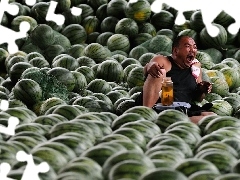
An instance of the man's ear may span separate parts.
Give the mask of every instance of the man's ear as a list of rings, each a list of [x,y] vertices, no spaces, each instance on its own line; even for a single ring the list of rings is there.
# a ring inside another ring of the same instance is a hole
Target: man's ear
[[[175,46],[173,49],[173,53],[176,54],[178,53],[178,50]]]

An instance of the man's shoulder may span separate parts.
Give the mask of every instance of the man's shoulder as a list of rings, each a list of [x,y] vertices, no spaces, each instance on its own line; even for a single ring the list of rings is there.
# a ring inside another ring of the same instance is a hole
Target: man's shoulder
[[[169,56],[165,56],[160,54],[157,55],[153,58],[158,61],[169,61]]]

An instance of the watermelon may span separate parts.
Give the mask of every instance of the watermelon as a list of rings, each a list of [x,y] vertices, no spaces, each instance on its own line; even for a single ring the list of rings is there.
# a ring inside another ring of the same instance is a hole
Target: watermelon
[[[100,45],[106,46],[107,44],[107,42],[108,38],[114,34],[113,32],[105,32],[101,33],[98,37],[97,36],[96,43],[102,44]]]
[[[107,13],[107,5],[109,4],[102,4],[102,5],[98,7],[95,13],[96,13],[96,15],[100,21],[101,21],[108,16]]]
[[[211,37],[207,31],[206,27],[204,27],[201,31],[199,35],[200,39],[200,41],[206,49],[207,48],[215,48],[221,50],[221,48],[224,48],[227,41],[227,32],[223,26],[219,24],[214,23],[213,25],[215,25],[218,29],[219,27],[219,31],[220,31],[217,36],[213,37]]]
[[[80,24],[82,20],[82,18],[81,14],[79,15],[74,15],[72,14],[72,10],[70,9],[68,9],[63,12],[64,19],[65,17],[64,25],[67,26],[73,24]]]
[[[125,7],[124,12],[127,18],[130,18],[134,20],[139,23],[146,22],[148,20],[149,20],[151,13],[151,8],[150,3],[146,0],[139,0],[136,2],[128,2],[126,6]]]
[[[71,56],[77,59],[80,57],[82,57],[84,53],[84,50],[85,46],[80,44],[75,44],[73,45],[68,49],[66,53]]]
[[[44,49],[48,47],[48,46],[53,44],[55,40],[54,37],[54,30],[49,26],[45,24],[41,24],[39,25],[35,28],[33,30],[31,33],[31,39],[33,43],[34,44],[41,48],[42,49]],[[38,40],[41,39],[41,41]],[[46,33],[41,33],[44,32]]]
[[[82,12],[81,14],[82,20],[89,16],[94,16],[94,10],[89,4],[85,3],[79,3],[78,1],[78,5],[77,3],[76,7],[81,8]]]
[[[112,34],[114,35],[110,36],[107,42],[107,46],[110,51],[121,50],[127,53],[129,52],[130,48],[130,42],[129,38],[125,35],[121,34]]]
[[[71,45],[85,43],[85,42],[87,39],[87,33],[83,26],[82,26],[79,24],[70,24],[64,28],[62,28],[64,29],[60,32],[69,39],[71,43]]]
[[[182,173],[176,170],[165,168],[158,168],[156,169],[155,169],[143,174],[140,178],[140,180],[151,180],[157,178],[172,180],[178,179],[179,180],[187,180],[188,178]]]
[[[184,174],[184,175],[188,177],[194,173],[200,171],[210,171],[215,173],[220,174],[220,173],[217,167],[211,162],[207,160],[203,159],[202,159],[188,158],[190,159],[185,159],[185,160],[176,164],[175,169],[179,171]],[[194,167],[196,168],[193,168]]]
[[[102,79],[103,79],[109,82],[115,82],[119,83],[123,81],[124,74],[123,73],[123,68],[120,63],[116,62],[118,61],[110,60],[106,60],[100,64],[99,65],[97,68],[96,77]]]
[[[87,83],[90,83],[94,78],[95,80],[95,73],[92,68],[84,65],[80,67],[75,70],[76,71],[82,73],[85,77],[87,81]]]
[[[190,20],[190,28],[194,30],[199,33],[199,31],[200,33],[202,29],[205,28],[205,24],[204,24],[202,16],[202,12],[199,10],[195,10],[197,11],[193,12],[191,16],[189,22]]]
[[[84,55],[88,57],[93,59],[94,61],[98,63],[103,62],[106,58],[110,56],[106,50],[101,44],[97,43],[92,43],[88,45],[87,45],[84,50]]]
[[[33,7],[32,5],[31,12],[31,16],[39,23],[44,23],[46,22],[46,18],[49,6],[49,3],[47,2],[40,2],[36,3]]]
[[[138,29],[139,29],[136,21],[130,18],[124,18],[120,20],[119,20],[116,25],[115,28],[115,33],[120,34],[126,35],[130,38],[135,37],[138,33]]]
[[[144,78],[143,67],[139,66],[140,67],[136,67],[131,70],[128,74],[127,81],[128,86],[131,88],[137,86],[143,86],[144,82]]]
[[[172,29],[172,28],[174,24],[175,19],[173,14],[171,12],[164,10],[162,10],[158,13],[154,13],[151,18],[150,21],[150,22],[156,29],[156,31],[158,31],[162,29]],[[161,19],[161,21],[158,20]]]
[[[60,67],[70,70],[68,71],[73,71],[77,69],[79,66],[78,61],[73,57],[69,55],[64,55],[66,56],[63,56],[59,58],[52,63],[52,68],[59,67]]]
[[[84,27],[87,34],[88,35],[94,32],[97,32],[99,28],[100,23],[98,18],[95,16],[89,16],[85,17],[82,21],[81,25],[83,26],[81,27]]]
[[[222,99],[223,100],[216,100],[212,101],[213,106],[210,108],[210,112],[211,111],[217,114],[217,115],[224,116],[231,116],[233,112],[233,108],[231,104],[226,101]]]
[[[111,87],[106,80],[100,79],[96,79],[92,80],[87,86],[87,89],[95,93],[101,93],[106,94],[111,91],[112,88]]]
[[[32,105],[42,100],[42,90],[38,83],[30,79],[23,79],[19,81],[18,81],[14,87],[13,91],[15,98],[16,98],[22,101],[27,105]]]
[[[127,6],[127,1],[125,0],[111,0],[107,5],[106,11],[107,9],[107,14],[108,16],[112,16],[117,18],[120,19],[126,17],[124,12],[125,10],[126,4]]]
[[[101,21],[100,28],[102,33],[105,32],[110,32],[114,33],[115,31],[116,24],[118,23],[119,19],[113,16],[109,16],[105,18]]]
[[[178,121],[190,121],[190,120],[187,115],[182,112],[179,111],[174,109],[167,109],[163,111],[162,111],[158,114],[157,119],[156,118],[155,123],[159,126],[163,133],[165,131],[167,127],[174,123]]]

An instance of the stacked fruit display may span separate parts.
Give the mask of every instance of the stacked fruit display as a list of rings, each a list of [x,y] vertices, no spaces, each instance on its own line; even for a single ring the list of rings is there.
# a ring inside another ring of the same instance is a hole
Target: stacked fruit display
[[[239,54],[240,34],[232,35],[226,30],[235,20],[223,11],[215,18],[214,23],[221,30],[216,37],[209,36],[201,17],[201,11],[197,10],[183,12],[187,21],[182,25],[175,24],[177,10],[164,3],[158,13],[151,11],[152,0],[139,0],[135,3],[124,0],[53,0],[58,2],[55,13],[64,15],[65,21],[63,25],[58,25],[54,22],[45,20],[50,1],[40,0],[33,6],[28,6],[24,0],[10,0],[10,2],[18,5],[20,10],[16,17],[5,13],[1,24],[16,31],[22,21],[28,21],[31,26],[27,37],[16,41],[20,50],[14,54],[8,54],[7,44],[0,45],[0,99],[9,101],[9,109],[0,111],[0,125],[7,126],[10,116],[16,116],[20,122],[15,131],[15,135],[11,136],[0,134],[0,156],[1,162],[6,162],[11,165],[10,178],[20,179],[24,171],[26,164],[16,161],[16,153],[21,150],[33,155],[36,164],[46,161],[50,166],[50,171],[38,175],[44,180],[64,180],[71,179],[108,180],[127,179],[131,180],[170,179],[180,180],[213,179],[219,180],[228,179],[240,179],[240,119],[240,58]],[[142,106],[134,106],[135,97],[141,92],[144,81],[143,66],[156,54],[170,55],[173,38],[182,34],[189,35],[197,42],[198,48],[197,59],[201,62],[203,71],[203,79],[213,83],[212,92],[207,95],[203,102],[212,102],[214,106],[210,109],[218,115],[205,117],[197,124],[193,124],[185,114],[176,110],[166,110],[158,114],[153,109]],[[69,12],[71,7],[78,7],[82,9],[82,15],[76,17]]]

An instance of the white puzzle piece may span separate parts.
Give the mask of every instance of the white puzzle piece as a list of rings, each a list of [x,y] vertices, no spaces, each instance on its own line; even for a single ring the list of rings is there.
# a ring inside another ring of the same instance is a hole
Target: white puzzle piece
[[[49,171],[49,166],[46,162],[42,162],[38,165],[35,165],[34,161],[33,160],[33,156],[30,154],[28,154],[23,151],[19,151],[16,156],[16,159],[21,162],[22,162],[26,161],[27,163],[25,170],[21,179],[22,180],[40,180],[39,176],[38,175],[39,171],[41,173],[45,173]]]
[[[218,16],[221,11],[224,11],[235,19],[235,23],[231,24],[228,28],[228,32],[232,34],[237,34],[240,27],[240,16],[238,8],[239,2],[238,0],[227,0],[229,1],[223,0],[172,0],[156,0],[151,4],[151,8],[153,12],[157,13],[161,11],[162,5],[164,3],[178,10],[178,15],[177,15],[175,23],[178,25],[182,25],[186,21],[183,14],[184,11],[195,10],[200,9],[202,13],[203,21],[209,34],[213,37],[217,36],[219,32],[219,29],[212,23],[214,19]],[[134,1],[136,0],[131,0]]]
[[[55,12],[58,2],[54,1],[51,1],[50,3],[46,17],[47,22],[48,21],[52,21],[56,22],[57,25],[63,25],[65,20],[65,17],[61,14],[55,14]],[[71,8],[71,12],[74,16],[78,16],[82,13],[82,9],[81,8],[73,7]]]

